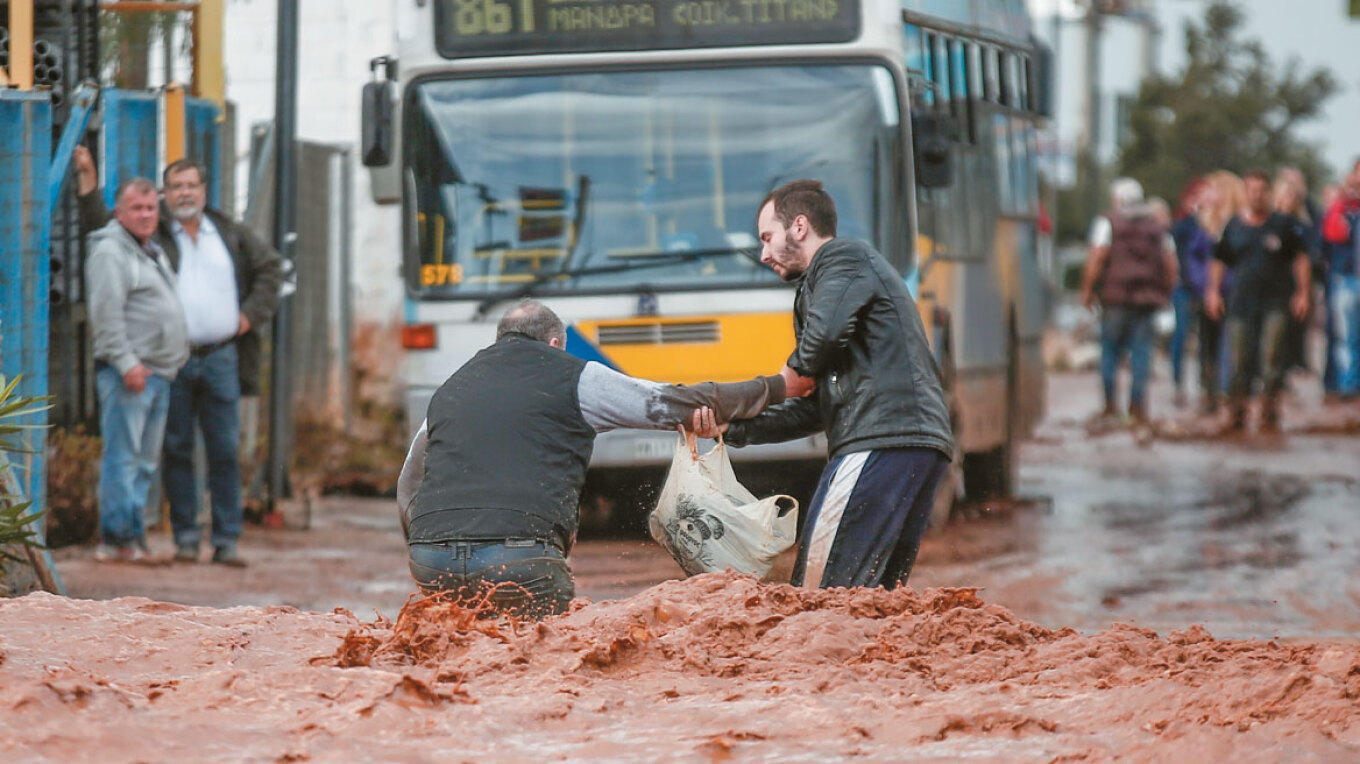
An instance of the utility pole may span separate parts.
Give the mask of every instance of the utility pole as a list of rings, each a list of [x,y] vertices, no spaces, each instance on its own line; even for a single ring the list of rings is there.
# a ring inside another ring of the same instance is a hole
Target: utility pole
[[[277,50],[274,136],[276,187],[274,202],[274,243],[288,267],[294,258],[296,201],[296,132],[298,0],[278,0],[277,23]],[[292,435],[291,364],[291,298],[284,296],[273,320],[268,458],[269,506],[271,512],[278,511],[278,502],[288,496],[288,465],[290,460]]]
[[[1100,146],[1101,88],[1101,57],[1103,26],[1103,0],[1086,0],[1085,31],[1085,59],[1083,68],[1085,80],[1084,122],[1078,160],[1078,184],[1087,181],[1088,198],[1083,200],[1087,219],[1093,216],[1103,187],[1101,177],[1099,155]]]
[[[1160,75],[1160,49],[1162,29],[1159,23],[1155,9],[1155,0],[1143,0],[1139,21],[1143,30],[1142,76],[1144,80]]]

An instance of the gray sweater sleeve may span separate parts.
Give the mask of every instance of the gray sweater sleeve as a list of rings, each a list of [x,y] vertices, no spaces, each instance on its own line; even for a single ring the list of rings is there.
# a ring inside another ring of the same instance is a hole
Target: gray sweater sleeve
[[[402,524],[403,536],[407,536],[410,507],[423,481],[426,449],[428,440],[428,423],[423,421],[411,444],[397,482],[396,493],[397,504]]]
[[[125,375],[141,363],[128,336],[125,309],[129,288],[127,268],[115,242],[104,240],[95,244],[85,264],[85,277],[89,323],[92,328],[93,357],[111,364],[120,375]]]
[[[627,376],[596,362],[588,362],[578,382],[578,398],[581,411],[587,423],[598,433],[619,428],[672,430],[679,424],[689,424],[694,409],[706,406],[714,409],[720,421],[753,417],[769,406],[784,401],[784,384],[781,376],[759,377],[739,383],[718,383],[708,382],[693,386],[666,384]]]

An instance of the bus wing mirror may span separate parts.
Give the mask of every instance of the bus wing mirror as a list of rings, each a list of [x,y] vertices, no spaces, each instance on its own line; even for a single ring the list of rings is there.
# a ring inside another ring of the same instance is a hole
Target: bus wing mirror
[[[370,167],[379,167],[386,166],[392,162],[394,130],[394,111],[393,86],[391,81],[370,81],[364,85],[361,98],[362,103],[361,152],[363,165]]]
[[[940,119],[934,115],[926,114],[913,115],[913,141],[915,170],[917,183],[926,188],[942,188],[952,184],[952,161],[951,142]]]

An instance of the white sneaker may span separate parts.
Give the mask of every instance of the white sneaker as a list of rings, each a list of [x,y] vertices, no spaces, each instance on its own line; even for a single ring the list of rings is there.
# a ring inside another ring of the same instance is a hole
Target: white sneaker
[[[145,561],[147,554],[141,547],[133,545],[120,546],[104,543],[100,543],[97,547],[93,558],[99,562],[116,562],[133,563]]]

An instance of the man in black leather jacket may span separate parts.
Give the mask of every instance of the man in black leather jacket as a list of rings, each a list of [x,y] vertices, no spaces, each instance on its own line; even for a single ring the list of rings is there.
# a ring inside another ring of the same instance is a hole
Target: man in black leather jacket
[[[915,305],[899,273],[866,241],[837,238],[835,204],[817,180],[796,180],[773,191],[761,205],[757,221],[764,262],[787,281],[798,281],[794,315],[797,346],[782,371],[789,399],[753,418],[721,425],[707,409],[695,412],[693,427],[700,436],[714,437],[722,431],[732,446],[788,440],[826,431],[830,458],[807,513],[792,583],[814,587],[898,585],[910,574],[937,489],[954,451],[952,432],[938,372]]]

